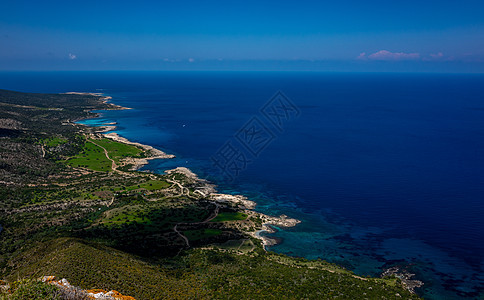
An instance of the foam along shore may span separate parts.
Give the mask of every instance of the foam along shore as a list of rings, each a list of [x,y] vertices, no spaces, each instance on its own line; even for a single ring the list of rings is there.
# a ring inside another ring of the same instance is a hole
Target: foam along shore
[[[276,231],[269,225],[273,225],[279,227],[293,227],[302,222],[296,219],[287,217],[286,215],[282,215],[278,217],[274,217],[262,214],[259,215],[263,221],[262,229],[255,232],[248,233],[252,236],[261,240],[264,248],[267,251],[266,247],[275,245],[279,243],[281,239],[278,239],[261,235],[263,233],[275,233]]]
[[[117,133],[112,132],[104,134],[104,137],[111,139],[115,141],[139,147],[147,151],[150,156],[143,158],[125,158],[125,164],[133,164],[132,170],[136,170],[147,164],[149,160],[158,159],[170,159],[175,157],[175,155],[167,154],[164,152],[151,146],[135,142],[132,142],[125,138],[118,135]]]

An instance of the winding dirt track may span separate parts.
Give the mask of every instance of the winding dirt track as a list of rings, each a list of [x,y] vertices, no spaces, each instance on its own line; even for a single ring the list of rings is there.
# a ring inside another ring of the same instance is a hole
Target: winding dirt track
[[[197,222],[189,223],[181,222],[176,224],[173,229],[179,236],[185,240],[186,247],[189,248],[190,246],[188,238],[184,235],[183,234],[182,232],[178,231],[177,226],[180,225],[191,225],[202,224],[210,222],[212,220],[218,215],[220,207],[218,203],[214,203],[215,205],[216,206],[214,211],[213,212],[208,218],[201,222]]]
[[[112,169],[113,171],[117,169],[117,166],[114,160],[110,158],[107,150],[102,146],[98,144],[91,140],[90,141],[90,142],[104,150],[104,151],[106,158],[112,162]]]
[[[218,214],[220,209],[220,205],[218,203],[214,203],[215,207],[215,209],[209,217],[203,221],[199,222],[188,223],[182,222],[176,224],[173,229],[185,242],[187,249],[188,247],[189,249],[190,245],[188,238],[181,232],[177,229],[178,225],[184,225],[182,224],[191,225],[202,224],[207,223],[214,219]],[[181,191],[181,195],[183,195],[185,190],[187,191],[187,196],[189,196],[189,189],[183,186],[173,178],[173,180],[166,179],[166,181],[178,186],[179,187]]]
[[[180,237],[184,239],[187,248],[190,247],[189,241],[187,237],[182,234],[181,232],[177,230],[177,226],[182,223],[177,223],[174,227],[173,229]]]

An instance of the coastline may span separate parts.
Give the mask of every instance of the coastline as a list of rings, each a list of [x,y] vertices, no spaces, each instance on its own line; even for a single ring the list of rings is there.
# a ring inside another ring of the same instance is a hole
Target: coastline
[[[112,100],[112,96],[106,96],[105,97],[103,93],[81,92],[64,92],[66,93],[61,93],[59,94],[74,95],[84,95],[89,96],[100,97],[98,98],[103,104],[107,104],[110,105],[112,110],[128,110],[133,108],[125,107],[111,103],[110,100]],[[80,120],[75,120],[78,121]]]
[[[261,233],[272,233],[276,232],[270,225],[284,228],[293,227],[302,222],[301,221],[287,216],[283,214],[278,217],[268,215],[255,211],[257,203],[241,195],[224,194],[220,193],[216,190],[216,185],[204,179],[199,178],[197,174],[185,167],[177,167],[177,168],[165,171],[166,174],[181,173],[198,185],[196,192],[212,201],[217,205],[225,205],[235,207],[248,215],[248,218],[252,217],[261,219],[261,229],[254,231],[243,231],[248,235],[260,240],[264,250],[268,251],[266,247],[275,245],[279,243],[278,239],[273,238],[261,235]],[[109,122],[102,125],[106,126],[94,126],[76,123],[82,120],[76,120],[74,124],[86,126],[94,129],[95,134],[111,139],[117,142],[136,146],[141,148],[148,152],[150,156],[142,158],[126,158],[123,165],[132,165],[129,171],[135,171],[148,164],[150,160],[159,159],[170,159],[175,157],[175,155],[166,153],[149,145],[131,141],[115,132],[109,132],[117,129],[116,122]],[[99,97],[99,100],[112,106],[112,110],[116,110],[131,109],[107,102],[113,98],[110,96],[105,96],[101,93],[68,92],[67,94],[72,94],[89,95]],[[90,119],[100,118],[100,114],[97,114]]]
[[[131,145],[137,146],[147,151],[151,156],[144,158],[126,158],[126,164],[131,164],[134,166],[129,170],[138,170],[143,166],[149,163],[149,160],[158,159],[168,159],[175,158],[175,155],[166,153],[149,145],[139,143],[130,141],[127,139],[118,135],[117,133],[113,132],[109,133],[103,133],[104,136],[115,141]],[[110,126],[108,127],[113,128],[108,131],[112,131],[116,129],[116,126]]]
[[[124,162],[127,157],[141,158],[153,155],[138,147],[114,141],[95,131],[98,126],[109,124],[109,120],[119,120],[119,132],[134,141],[151,144],[160,149],[173,145],[189,151],[186,158],[192,158],[194,148],[158,138],[168,132],[147,130],[146,126],[138,126],[150,112],[133,101],[136,109],[127,113],[102,110],[109,107],[93,96],[39,94],[33,103],[49,103],[57,107],[73,108],[63,113],[51,110],[10,107],[6,111],[24,121],[26,132],[1,138],[12,149],[20,149],[11,160],[20,170],[11,168],[5,177],[14,179],[16,186],[5,188],[2,192],[6,197],[2,225],[0,249],[4,249],[3,263],[10,268],[3,269],[1,283],[7,297],[22,298],[19,287],[26,282],[36,284],[38,276],[63,276],[81,289],[103,288],[103,295],[114,289],[141,299],[200,297],[200,291],[205,291],[201,298],[242,297],[247,294],[283,298],[290,294],[303,298],[319,298],[323,295],[346,295],[355,298],[367,293],[373,298],[383,295],[391,297],[397,293],[417,299],[399,286],[396,278],[366,280],[329,262],[278,253],[278,248],[263,249],[261,230],[281,230],[278,226],[292,226],[299,222],[286,216],[272,217],[258,213],[252,209],[271,215],[297,214],[267,205],[252,186],[227,185],[217,177],[211,180],[208,174],[213,174],[207,161],[189,165],[182,160],[158,160],[143,171],[130,172]],[[18,93],[10,101],[16,104],[28,100],[29,94]],[[68,121],[76,118],[90,119],[81,122],[82,126]],[[202,139],[199,150],[213,145]],[[176,165],[192,166],[202,178],[188,169]],[[288,247],[297,246],[290,239],[283,241]],[[200,136],[216,131],[206,129]],[[91,111],[99,112],[100,118],[92,119],[96,114]],[[160,117],[161,124],[167,121],[166,117]],[[219,193],[210,181],[218,184]],[[52,170],[47,174],[36,170]],[[273,198],[278,205],[281,199]],[[169,165],[173,170],[165,172]]]
[[[186,176],[191,182],[197,186],[194,192],[211,201],[218,206],[222,206],[231,207],[247,214],[248,218],[255,218],[260,220],[260,228],[252,231],[242,230],[245,234],[259,240],[264,251],[268,252],[267,247],[273,246],[280,243],[281,239],[265,236],[264,233],[269,234],[277,232],[272,226],[284,228],[294,227],[302,221],[287,216],[283,214],[278,217],[268,215],[255,211],[257,203],[242,195],[238,195],[218,193],[216,184],[212,183],[207,180],[199,178],[197,174],[185,167],[178,167],[164,172],[170,174],[180,173]],[[176,156],[168,154],[149,145],[133,142],[122,136],[114,132],[110,133],[105,133],[105,131],[95,131],[96,133],[119,142],[134,145],[142,148],[151,152],[154,156],[138,160],[138,168],[149,163],[149,160],[158,159],[168,159]],[[400,279],[404,286],[411,294],[416,294],[415,289],[423,286],[424,282],[412,278],[414,274],[410,273],[404,269],[396,268],[389,268],[381,273],[380,277],[390,276],[394,276]],[[178,185],[182,192],[187,189],[175,180],[171,182]],[[104,124],[114,128],[112,130],[116,129],[116,122],[109,122]],[[101,102],[105,97],[99,95]],[[93,126],[84,125],[90,128],[96,128]],[[353,275],[357,278],[364,279],[357,275]],[[92,118],[98,118],[98,115]],[[190,196],[189,192],[186,196]]]
[[[255,201],[250,200],[245,196],[219,193],[216,189],[216,185],[204,179],[199,178],[197,174],[194,173],[189,169],[185,167],[177,167],[177,168],[165,171],[169,174],[181,173],[198,186],[194,192],[197,193],[207,198],[218,205],[223,205],[236,208],[240,211],[244,212],[250,218],[260,219],[261,223],[261,229],[253,231],[243,231],[250,236],[260,240],[265,251],[267,251],[267,246],[272,246],[277,244],[279,240],[269,237],[261,235],[262,232],[271,233],[275,232],[271,225],[284,228],[293,227],[302,222],[301,221],[287,216],[283,214],[277,217],[268,215],[255,211],[257,204]]]

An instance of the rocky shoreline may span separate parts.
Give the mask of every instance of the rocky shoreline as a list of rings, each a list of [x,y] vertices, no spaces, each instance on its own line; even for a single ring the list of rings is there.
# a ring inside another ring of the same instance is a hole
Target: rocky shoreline
[[[394,276],[398,278],[402,281],[403,286],[409,291],[412,293],[415,293],[415,289],[423,286],[424,284],[421,280],[411,279],[416,275],[408,271],[399,267],[392,267],[387,269],[381,274],[382,279],[384,277]]]
[[[201,179],[189,169],[185,167],[179,167],[165,172],[168,174],[180,173],[186,176],[191,184],[197,185],[194,192],[206,197],[217,204],[235,208],[244,212],[250,217],[260,218],[262,225],[262,229],[255,231],[246,231],[245,233],[260,240],[265,250],[267,246],[272,246],[277,244],[282,240],[275,238],[261,235],[262,232],[273,233],[277,232],[271,226],[271,225],[284,228],[293,227],[302,222],[301,221],[281,214],[279,217],[271,216],[254,211],[256,207],[257,203],[244,196],[218,193],[215,185],[204,179]]]

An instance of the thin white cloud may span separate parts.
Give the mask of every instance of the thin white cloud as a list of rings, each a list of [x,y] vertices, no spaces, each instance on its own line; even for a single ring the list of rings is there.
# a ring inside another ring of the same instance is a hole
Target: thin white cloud
[[[422,58],[423,61],[445,61],[449,59],[449,57],[445,57],[443,53],[441,52],[437,52],[439,53],[432,53],[427,57]]]
[[[190,58],[187,60],[191,63],[192,63],[196,60],[194,58]]]
[[[412,53],[396,52],[396,53],[385,50],[381,50],[368,56],[369,59],[374,60],[389,60],[393,61],[398,60],[413,60],[421,58],[419,53]]]
[[[364,52],[360,54],[357,58],[357,59],[362,60],[367,60],[388,61],[392,61],[413,60],[419,60],[420,58],[420,54],[418,53],[413,53],[395,52],[391,52],[387,50],[381,50],[379,51],[374,53],[367,56]]]
[[[360,53],[359,56],[355,59],[362,60],[366,59],[366,53],[364,52]]]
[[[430,54],[430,58],[431,57],[435,59],[440,59],[444,57],[443,53],[441,52],[439,52],[435,54]]]

